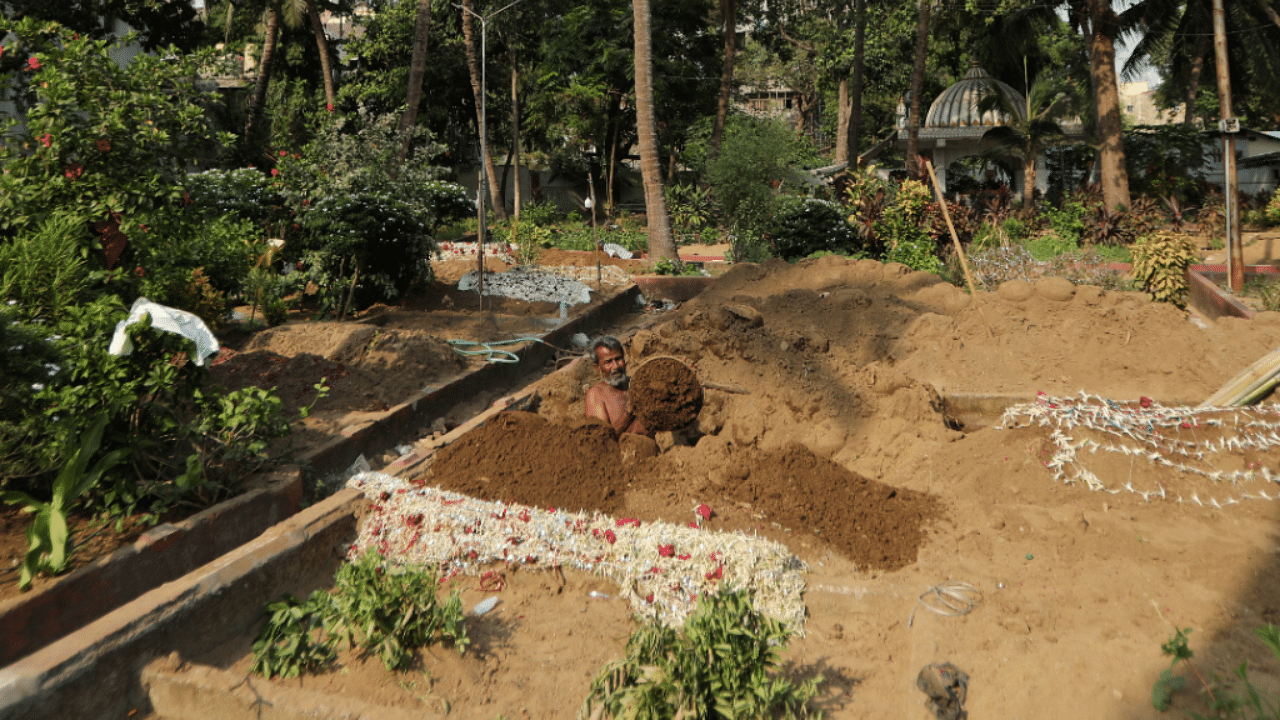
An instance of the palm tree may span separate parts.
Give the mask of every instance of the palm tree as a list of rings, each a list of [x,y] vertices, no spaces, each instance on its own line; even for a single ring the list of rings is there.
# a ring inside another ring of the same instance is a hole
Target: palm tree
[[[281,21],[291,28],[300,27],[303,16],[315,11],[307,0],[271,0],[264,11],[263,27],[264,39],[263,48],[258,71],[258,75],[248,109],[244,134],[244,142],[249,144],[255,130],[264,105],[270,78]],[[312,25],[318,31],[317,42],[321,48],[322,66],[327,66],[328,52],[322,26]],[[331,83],[332,74],[326,71],[326,82]],[[327,92],[332,92],[331,85],[326,87]]]
[[[911,81],[909,113],[907,118],[908,138],[905,161],[908,173],[914,177],[918,174],[919,131],[921,124],[921,99],[927,55],[931,0],[918,0],[919,9],[917,35],[913,71]]]
[[[477,126],[484,129],[486,124],[480,115],[483,104],[481,95],[483,91],[481,80],[481,63],[486,62],[486,58],[480,58],[474,31],[474,0],[462,0],[462,23],[467,60],[477,115]],[[484,164],[487,178],[489,197],[496,217],[500,220],[508,219],[505,207],[505,199],[494,166],[492,156],[487,143],[482,143],[485,149],[481,160]]]
[[[1089,28],[1087,35],[1091,82],[1096,103],[1097,128],[1100,144],[1100,172],[1104,202],[1109,211],[1129,206],[1131,199],[1123,146],[1123,129],[1119,98],[1118,81],[1115,66],[1115,41],[1119,31],[1119,18],[1112,8],[1110,0],[1086,0]]]
[[[414,126],[421,101],[432,18],[432,0],[418,0],[415,24],[413,47],[406,97],[406,108],[399,125],[402,132]]]
[[[720,15],[723,24],[724,54],[719,99],[712,134],[709,141],[712,154],[718,153],[722,138],[730,104],[733,82],[736,45],[736,28],[737,6],[736,0],[719,0]]]
[[[306,0],[306,11],[310,21],[320,57],[321,70],[323,78],[323,85],[326,97],[326,102],[330,107],[336,103],[336,88],[334,75],[332,70],[327,38],[324,26],[318,11],[315,0]]]
[[[1022,104],[1017,103],[1000,91],[996,83],[991,82],[991,91],[978,105],[980,112],[996,111],[1005,117],[1007,124],[991,129],[984,134],[983,139],[996,141],[998,149],[1009,152],[1022,159],[1024,166],[1023,189],[1023,209],[1029,212],[1035,207],[1036,162],[1046,149],[1064,137],[1065,133],[1058,121],[1070,107],[1069,98],[1044,74],[1031,83]]]
[[[649,0],[633,0],[635,84],[638,141],[646,200],[646,210],[648,222],[649,255],[653,258],[664,258],[676,264],[680,262],[673,237],[662,184],[652,82],[653,66],[651,51],[651,21]]]

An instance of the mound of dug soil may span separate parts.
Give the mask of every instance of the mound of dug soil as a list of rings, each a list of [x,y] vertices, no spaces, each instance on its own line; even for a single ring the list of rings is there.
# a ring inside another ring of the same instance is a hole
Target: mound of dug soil
[[[743,478],[725,491],[729,497],[765,511],[769,519],[796,530],[811,530],[860,567],[894,570],[913,564],[925,539],[924,526],[941,516],[941,507],[934,497],[906,489],[895,488],[869,479],[816,456],[802,445],[793,443],[778,451],[738,454],[729,473]]]
[[[426,484],[439,484],[442,488],[484,499],[574,510],[596,510],[612,514],[620,508],[630,475],[621,468],[618,442],[609,426],[593,421],[551,422],[533,413],[508,412],[497,415],[482,427],[467,434],[438,454],[428,475],[419,480]]]
[[[413,481],[488,500],[640,517],[643,521],[669,518],[680,509],[669,502],[657,507],[632,501],[631,486],[642,486],[647,494],[674,498],[690,493],[719,505],[719,497],[749,506],[751,511],[798,534],[815,537],[860,567],[891,570],[913,563],[925,537],[924,528],[942,515],[939,503],[929,495],[885,485],[853,473],[795,443],[776,451],[738,451],[728,455],[695,448],[629,464],[622,461],[618,442],[605,424],[586,420],[551,421],[532,413],[504,412],[438,453],[430,471]],[[756,526],[716,522],[711,528],[751,530]]]
[[[671,431],[686,427],[695,420],[703,404],[702,388],[693,370],[684,363],[674,358],[661,357],[649,360],[636,370],[631,379],[629,392],[634,414],[644,427],[656,432]]]

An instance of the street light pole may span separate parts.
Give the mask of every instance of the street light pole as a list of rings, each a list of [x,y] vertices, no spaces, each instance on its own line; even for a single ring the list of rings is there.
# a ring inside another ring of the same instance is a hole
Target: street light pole
[[[479,189],[478,252],[478,282],[477,286],[480,302],[480,309],[483,310],[484,245],[486,232],[486,208],[488,203],[487,196],[487,169],[486,164],[487,150],[486,101],[487,90],[486,71],[487,49],[487,21],[522,1],[515,0],[505,6],[487,15],[480,15],[464,5],[454,5],[481,21],[482,37],[480,60],[481,88],[479,103],[480,157]]]

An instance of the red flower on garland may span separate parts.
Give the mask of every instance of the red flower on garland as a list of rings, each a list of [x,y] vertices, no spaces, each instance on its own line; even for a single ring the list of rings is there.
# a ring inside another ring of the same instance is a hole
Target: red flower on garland
[[[611,530],[607,530],[604,534],[605,540],[611,544],[615,543],[617,539],[615,533]]]
[[[636,528],[640,528],[641,522],[635,518],[624,518],[616,520],[616,526],[619,527],[630,525]]]
[[[77,180],[83,173],[83,166],[79,163],[73,163],[64,170],[64,175],[71,180]]]
[[[1151,398],[1144,396],[1140,397],[1140,406],[1143,408],[1150,408],[1153,402]]]
[[[717,567],[714,571],[704,574],[707,579],[722,579],[722,570],[723,566],[717,566]]]
[[[696,514],[705,520],[709,520],[713,514],[712,510],[707,504],[700,504],[695,510]]]
[[[661,557],[669,557],[674,555],[674,546],[670,544],[666,545],[658,545],[658,552]]]
[[[34,56],[28,59],[28,66],[30,70],[34,71],[40,69],[42,65],[36,56]]]

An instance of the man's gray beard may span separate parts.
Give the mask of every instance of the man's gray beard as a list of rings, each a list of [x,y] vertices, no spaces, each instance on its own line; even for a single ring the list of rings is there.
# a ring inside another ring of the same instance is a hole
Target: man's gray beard
[[[629,386],[629,375],[624,372],[611,374],[609,377],[605,378],[605,382],[617,389],[622,390],[627,390]]]

